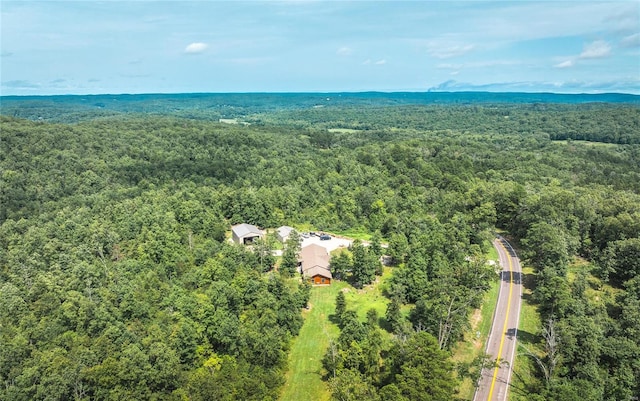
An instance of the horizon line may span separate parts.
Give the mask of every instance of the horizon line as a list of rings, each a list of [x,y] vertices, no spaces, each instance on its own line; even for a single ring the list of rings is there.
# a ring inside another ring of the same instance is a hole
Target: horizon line
[[[502,91],[480,90],[468,90],[452,91],[428,89],[426,90],[373,90],[351,91],[253,91],[221,92],[122,92],[86,93],[76,94],[72,93],[60,94],[12,94],[8,95],[0,94],[0,98],[19,97],[52,97],[75,96],[140,96],[175,95],[229,95],[244,94],[248,95],[299,94],[346,94],[350,95],[367,94],[477,94],[517,94],[540,95],[581,96],[597,96],[616,95],[640,97],[640,93],[626,92],[562,92],[540,91]]]

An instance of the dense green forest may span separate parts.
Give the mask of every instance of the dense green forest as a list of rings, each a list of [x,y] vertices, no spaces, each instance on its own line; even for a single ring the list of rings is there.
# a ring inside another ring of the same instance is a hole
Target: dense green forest
[[[322,357],[327,385],[336,400],[455,400],[460,377],[473,374],[475,367],[457,366],[451,359],[452,349],[469,329],[469,317],[497,275],[484,259],[496,228],[505,232],[516,242],[532,272],[532,299],[544,325],[528,339],[534,374],[518,392],[533,400],[629,400],[640,394],[640,109],[635,98],[626,103],[477,102],[432,104],[380,97],[356,97],[339,105],[319,104],[328,94],[297,102],[293,95],[245,95],[245,102],[219,95],[210,99],[194,96],[192,109],[185,98],[173,109],[167,109],[168,100],[150,95],[138,98],[133,109],[111,107],[104,99],[92,99],[90,108],[48,99],[2,99],[0,144],[0,400],[109,400],[122,399],[213,400],[277,400],[283,387],[290,345],[302,326],[310,288],[268,256],[273,245],[269,240],[251,250],[227,242],[230,225],[245,222],[269,229],[285,224],[332,232],[359,231],[372,237],[371,246],[356,245],[332,260],[332,269],[356,288],[366,287],[382,272],[378,257],[385,252],[392,263],[392,276],[385,292],[389,306],[384,317],[371,312],[363,322],[343,301],[333,317],[341,332]],[[220,123],[221,118],[233,118],[242,124]]]

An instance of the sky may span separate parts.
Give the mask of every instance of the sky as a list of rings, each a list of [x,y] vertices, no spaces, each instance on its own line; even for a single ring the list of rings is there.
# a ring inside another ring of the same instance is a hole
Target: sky
[[[587,93],[616,92],[640,94],[640,1],[368,1],[151,1],[143,0],[23,1],[1,0],[0,5],[0,95],[97,94],[215,92],[349,92],[372,91],[477,91]]]

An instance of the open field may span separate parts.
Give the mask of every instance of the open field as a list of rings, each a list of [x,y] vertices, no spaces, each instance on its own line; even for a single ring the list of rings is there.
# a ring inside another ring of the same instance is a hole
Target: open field
[[[344,128],[332,128],[328,129],[328,132],[335,133],[357,133],[362,131],[363,130]]]
[[[321,360],[329,343],[330,339],[336,337],[339,333],[338,327],[329,320],[329,316],[335,311],[335,299],[339,291],[349,285],[335,280],[331,286],[321,286],[312,288],[309,304],[311,309],[304,312],[304,323],[297,338],[293,342],[289,358],[289,369],[286,379],[286,383],[281,394],[280,401],[327,400],[331,397],[321,376],[322,366]]]
[[[353,228],[349,230],[339,231],[334,231],[335,234],[340,236],[347,237],[353,239],[359,239],[365,241],[369,241],[371,238],[371,234],[366,229],[360,228]]]
[[[588,145],[592,147],[610,148],[614,148],[620,146],[619,144],[613,143],[598,142],[594,141],[582,140],[554,140],[553,142],[557,144],[568,145]]]

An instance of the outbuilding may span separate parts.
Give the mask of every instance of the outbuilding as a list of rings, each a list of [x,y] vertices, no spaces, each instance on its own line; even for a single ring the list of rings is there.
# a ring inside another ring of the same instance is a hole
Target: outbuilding
[[[294,229],[293,227],[287,226],[282,226],[277,229],[277,239],[283,243],[286,242],[289,237]]]
[[[253,243],[256,239],[260,238],[264,238],[264,232],[252,224],[243,223],[233,226],[232,227],[232,238],[235,243],[243,245],[248,245]]]

